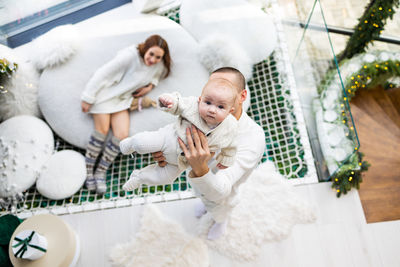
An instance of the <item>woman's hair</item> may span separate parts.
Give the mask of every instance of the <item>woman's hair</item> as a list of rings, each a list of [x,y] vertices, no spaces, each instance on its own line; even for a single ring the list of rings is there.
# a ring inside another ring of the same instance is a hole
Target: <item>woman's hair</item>
[[[154,46],[157,46],[164,50],[164,54],[163,59],[163,63],[166,69],[166,72],[163,78],[165,78],[169,75],[170,71],[171,59],[169,51],[168,45],[165,39],[158,35],[152,35],[146,39],[145,42],[139,44],[137,48],[141,57],[144,58],[144,56],[148,49]]]

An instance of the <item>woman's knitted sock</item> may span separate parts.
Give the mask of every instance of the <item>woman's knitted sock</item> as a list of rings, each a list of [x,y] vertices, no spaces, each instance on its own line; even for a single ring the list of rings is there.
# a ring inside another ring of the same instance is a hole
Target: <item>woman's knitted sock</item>
[[[99,194],[103,194],[105,193],[107,188],[106,183],[106,172],[109,167],[114,160],[116,158],[120,151],[119,146],[120,140],[114,136],[112,136],[112,138],[108,141],[106,145],[102,156],[95,172],[94,176],[96,183],[96,192]]]
[[[86,178],[85,183],[86,188],[90,191],[95,190],[96,188],[95,180],[93,176],[94,170],[94,166],[97,158],[101,151],[103,145],[106,138],[106,136],[99,132],[98,131],[94,131],[91,136],[86,150],[85,157],[86,166],[87,174]]]

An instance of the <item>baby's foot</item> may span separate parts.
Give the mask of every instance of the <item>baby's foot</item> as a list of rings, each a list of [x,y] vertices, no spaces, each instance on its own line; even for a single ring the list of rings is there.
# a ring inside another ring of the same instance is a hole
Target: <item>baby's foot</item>
[[[131,154],[135,151],[132,145],[132,137],[129,137],[122,140],[119,145],[120,146],[120,150],[122,154],[127,155]]]
[[[122,186],[123,190],[128,191],[132,191],[138,188],[141,184],[141,183],[137,177],[137,172],[135,169],[131,174],[129,180]]]
[[[195,211],[195,214],[196,218],[201,218],[207,211],[205,206],[202,201],[198,201],[200,202],[196,202],[194,207]]]

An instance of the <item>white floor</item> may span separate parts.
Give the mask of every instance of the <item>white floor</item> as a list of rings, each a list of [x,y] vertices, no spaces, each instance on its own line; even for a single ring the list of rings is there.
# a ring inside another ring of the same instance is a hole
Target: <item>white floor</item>
[[[290,236],[281,242],[266,243],[263,247],[263,253],[255,262],[236,262],[215,252],[210,251],[210,266],[225,266],[234,267],[239,266],[258,267],[331,267],[400,267],[400,221],[366,224],[358,194],[356,189],[338,199],[330,187],[330,183],[320,183],[318,184],[296,186],[296,191],[316,206],[317,220],[315,224],[299,225],[294,227]],[[135,206],[133,207],[116,209],[61,216],[75,229],[80,238],[82,248],[78,266],[111,266],[108,257],[111,248],[116,244],[126,242],[138,231],[140,218],[144,206]],[[157,204],[163,213],[183,225],[188,233],[195,234],[197,220],[193,213],[193,204],[195,199]]]

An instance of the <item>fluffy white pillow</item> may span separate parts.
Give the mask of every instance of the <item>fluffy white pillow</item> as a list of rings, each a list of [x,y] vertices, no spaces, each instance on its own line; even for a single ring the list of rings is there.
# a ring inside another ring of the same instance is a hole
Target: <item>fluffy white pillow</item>
[[[222,67],[233,67],[241,71],[246,79],[250,79],[252,75],[252,65],[248,53],[241,48],[229,35],[219,34],[213,34],[206,37],[199,42],[198,56],[200,61],[207,69],[210,73],[215,70]]]
[[[18,115],[30,115],[40,117],[41,115],[37,99],[38,93],[39,75],[33,64],[22,57],[18,56],[18,54],[15,50],[0,44],[0,58],[6,58],[8,61],[17,63],[18,65],[17,71],[13,74],[10,80],[6,83],[5,87],[9,92],[0,95],[0,122],[2,121]]]
[[[267,58],[271,53],[276,45],[277,37],[274,24],[272,20],[265,12],[243,0],[204,0],[200,1],[196,0],[183,0],[180,11],[180,17],[181,25],[195,37],[199,42],[212,34],[222,35],[228,35],[247,52],[250,59],[251,64],[255,64]]]
[[[82,40],[80,50],[67,62],[54,68],[45,69],[41,76],[39,92],[39,105],[46,120],[57,134],[68,142],[81,148],[85,148],[94,127],[92,116],[81,111],[80,100],[81,93],[93,73],[101,66],[114,57],[118,50],[133,44],[143,42],[149,35],[158,34],[167,39],[173,63],[170,76],[166,80],[161,80],[158,86],[147,95],[154,99],[160,94],[165,92],[180,91],[184,96],[199,95],[208,78],[208,73],[198,60],[195,52],[198,44],[180,25],[164,17],[149,15],[142,15],[136,18],[131,18],[131,13],[122,13],[119,20],[112,23],[108,22],[107,25],[101,25],[95,20],[87,20],[84,28],[80,34],[86,38]],[[144,131],[155,130],[174,121],[174,116],[153,108],[149,108],[139,112],[131,112],[130,135]]]
[[[35,117],[23,115],[24,116],[17,116],[7,120],[0,124],[0,163],[2,167],[0,170],[0,197],[7,197],[12,196],[25,190],[32,186],[35,182],[45,163],[49,158],[53,152],[54,148],[54,140],[52,131],[45,122]]]
[[[80,36],[74,25],[70,25],[65,25],[56,27],[52,29],[46,33],[40,36],[32,42],[31,47],[32,54],[31,55],[31,59],[35,66],[40,70],[58,65],[63,63],[67,61],[78,49],[80,40]]]
[[[37,190],[45,197],[56,200],[63,199],[71,196],[77,192],[82,186],[86,177],[86,168],[84,156],[77,152],[72,150],[63,150],[52,155],[40,175],[36,183]]]

